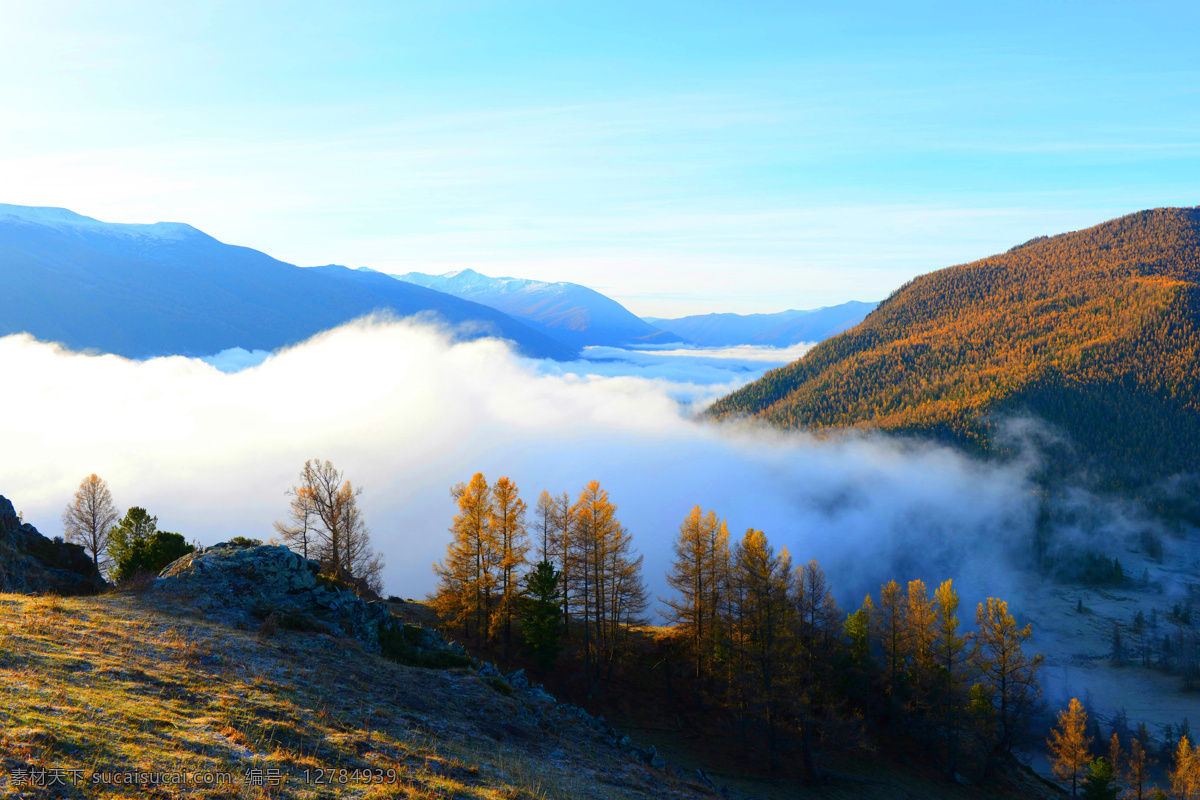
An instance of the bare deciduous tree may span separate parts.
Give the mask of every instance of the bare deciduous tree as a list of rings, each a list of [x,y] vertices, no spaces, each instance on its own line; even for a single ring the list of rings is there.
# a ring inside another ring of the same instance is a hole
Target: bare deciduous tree
[[[312,548],[315,532],[316,517],[312,497],[304,485],[287,490],[286,495],[291,498],[286,522],[275,521],[274,527],[284,544],[298,552],[306,559],[316,552]]]
[[[65,536],[68,541],[82,545],[90,555],[98,571],[107,572],[110,565],[108,554],[109,534],[119,517],[106,482],[94,473],[83,479],[72,501],[64,509],[62,520]]]
[[[355,488],[329,460],[307,460],[300,475],[300,483],[287,492],[291,499],[288,523],[276,523],[276,529],[287,544],[321,564],[323,573],[352,583],[364,585],[377,593],[382,590],[381,574],[383,566],[383,556],[372,549],[369,532],[357,503],[362,487]]]

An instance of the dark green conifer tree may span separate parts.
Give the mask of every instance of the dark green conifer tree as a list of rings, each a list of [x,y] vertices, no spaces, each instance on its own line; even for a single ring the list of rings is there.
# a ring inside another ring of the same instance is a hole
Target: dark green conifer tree
[[[194,550],[179,533],[157,530],[157,517],[151,515],[142,507],[131,507],[118,525],[111,530],[109,542],[109,552],[115,564],[112,576],[117,583],[125,581],[140,573],[156,574],[174,561]]]
[[[1121,791],[1119,786],[1115,783],[1113,769],[1106,758],[1101,757],[1091,762],[1088,771],[1081,784],[1080,799],[1085,800],[1117,800]]]
[[[535,658],[543,674],[552,667],[559,654],[562,631],[561,613],[561,596],[559,590],[560,574],[549,561],[542,561],[526,577],[526,595],[523,599],[524,612],[522,622],[526,652]]]

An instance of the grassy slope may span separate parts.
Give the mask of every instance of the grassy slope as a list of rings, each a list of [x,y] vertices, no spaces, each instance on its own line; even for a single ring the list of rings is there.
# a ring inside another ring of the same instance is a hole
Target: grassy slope
[[[563,714],[547,710],[559,727],[556,735],[539,730],[518,699],[499,693],[470,670],[433,671],[403,667],[359,650],[352,641],[283,631],[270,638],[217,625],[177,605],[178,599],[152,594],[60,599],[0,594],[0,796],[18,796],[6,779],[15,769],[35,767],[85,770],[232,771],[240,776],[247,768],[280,768],[294,776],[274,790],[249,786],[193,789],[185,796],[207,798],[507,798],[684,798],[704,796],[702,791],[662,771],[628,761],[591,731]],[[318,769],[396,769],[400,782],[370,786],[304,785],[298,773]],[[39,793],[24,789],[28,797],[168,797],[165,791],[118,789]]]

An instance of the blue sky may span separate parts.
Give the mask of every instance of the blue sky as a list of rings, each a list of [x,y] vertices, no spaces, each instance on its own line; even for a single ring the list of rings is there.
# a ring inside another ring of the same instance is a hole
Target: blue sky
[[[648,315],[815,307],[851,299],[878,299],[917,273],[1001,251],[1034,235],[1077,229],[1142,207],[1200,204],[1200,7],[1189,3],[822,4],[640,3],[29,3],[0,0],[0,202],[62,206],[109,221],[185,220],[219,237],[300,264],[344,263],[396,272],[458,269],[585,283]]]

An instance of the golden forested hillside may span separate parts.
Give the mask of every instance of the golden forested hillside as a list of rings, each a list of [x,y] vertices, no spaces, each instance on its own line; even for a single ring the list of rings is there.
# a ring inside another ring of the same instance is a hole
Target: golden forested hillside
[[[1035,239],[1000,255],[922,275],[899,289],[853,330],[822,343],[803,358],[718,401],[709,412],[715,418],[753,416],[787,428],[870,427],[932,436],[982,451],[996,450],[997,421],[1008,415],[1035,415],[1065,430],[1083,463],[1138,482],[1198,468],[1200,447],[1200,208],[1164,208],[1135,213],[1082,231]]]

